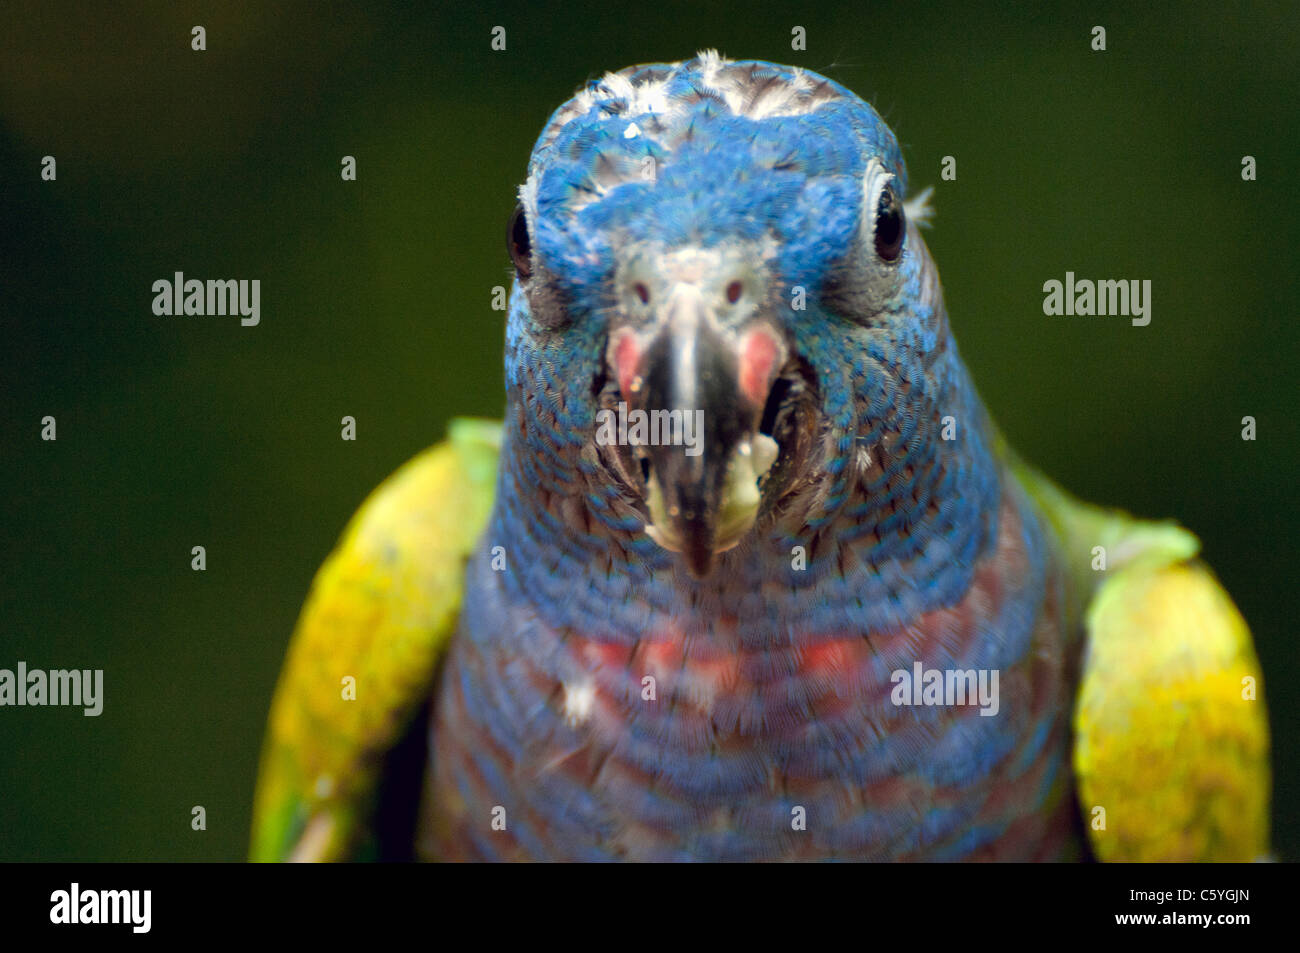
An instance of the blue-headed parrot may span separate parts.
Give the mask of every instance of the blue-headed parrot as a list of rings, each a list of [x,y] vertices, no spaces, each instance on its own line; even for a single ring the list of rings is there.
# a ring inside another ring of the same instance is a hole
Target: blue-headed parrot
[[[590,82],[553,114],[537,141],[506,237],[515,272],[505,335],[505,421],[455,420],[447,440],[409,462],[366,500],[313,582],[273,700],[256,796],[252,856],[257,860],[409,857],[452,860],[1250,860],[1268,856],[1269,746],[1260,672],[1245,621],[1198,554],[1198,539],[1172,522],[1149,522],[1077,501],[1017,457],[997,431],[958,352],[935,264],[918,229],[928,214],[926,194],[911,195],[897,139],[874,110],[848,89],[808,70],[702,53],[690,61],[632,67]]]

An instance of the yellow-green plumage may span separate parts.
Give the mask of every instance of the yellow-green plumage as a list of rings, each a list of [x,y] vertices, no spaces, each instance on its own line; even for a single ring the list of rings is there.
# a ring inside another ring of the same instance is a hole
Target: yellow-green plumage
[[[1084,608],[1085,648],[1074,717],[1074,767],[1079,800],[1094,853],[1104,861],[1250,861],[1267,856],[1270,778],[1268,729],[1259,668],[1247,624],[1209,569],[1196,559],[1200,547],[1195,535],[1171,522],[1151,522],[1077,501],[1028,467],[1018,463],[1016,472],[1049,519],[1066,557],[1073,600]],[[1100,566],[1098,546],[1104,550],[1105,569]]]
[[[400,735],[413,712],[426,700],[436,662],[454,628],[463,594],[463,565],[484,527],[491,505],[499,445],[499,424],[459,419],[452,424],[448,440],[415,457],[373,492],[350,522],[337,547],[317,575],[297,625],[272,706],[255,802],[252,849],[253,860],[327,860],[343,858],[355,847],[377,784],[379,761]],[[355,678],[355,700],[345,697],[346,678]]]
[[[1082,808],[1091,822],[1105,808],[1105,829],[1090,822],[1092,847],[1100,859],[1116,861],[1248,861],[1263,858],[1268,851],[1268,731],[1257,663],[1246,624],[1213,575],[1199,562],[1179,562],[1160,566],[1140,565],[1120,571],[1101,586],[1087,613],[1088,651],[1075,717],[1075,764]]]

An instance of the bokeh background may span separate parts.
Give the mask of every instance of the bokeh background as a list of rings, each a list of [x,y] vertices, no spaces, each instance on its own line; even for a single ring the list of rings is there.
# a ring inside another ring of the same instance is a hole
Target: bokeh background
[[[710,46],[734,57],[789,61],[826,73],[870,100],[900,135],[914,187],[935,184],[938,219],[926,238],[939,264],[958,340],[991,409],[1020,450],[1080,495],[1189,525],[1256,632],[1275,738],[1275,839],[1281,857],[1300,857],[1296,631],[1297,507],[1297,119],[1300,17],[1294,4],[1115,4],[1079,14],[1040,4],[981,11],[964,4],[599,4],[272,4],[226,0],[210,3],[9,3],[0,20],[0,666],[104,668],[106,707],[97,719],[73,709],[0,708],[0,860],[239,859],[246,849],[251,794],[265,713],[290,630],[313,573],[362,497],[404,460],[441,436],[452,414],[500,415],[502,315],[489,309],[491,287],[509,281],[503,230],[534,139],[551,111],[591,76],[636,62],[678,60]],[[1041,284],[1070,270],[1080,277],[1151,279],[1154,320],[1044,317]],[[151,284],[178,271],[197,278],[260,278],[262,319],[253,329],[230,317],[154,317]],[[1090,51],[1092,25],[1107,27],[1107,52]],[[357,157],[358,181],[340,180],[341,156]],[[942,156],[957,157],[957,181],[939,181]],[[40,440],[40,419],[57,417],[58,442]],[[358,420],[356,443],[339,439],[343,414]],[[1257,157],[1258,181],[1241,181],[1241,157]],[[207,547],[208,570],[191,571],[191,546]],[[492,26],[507,27],[507,52],[490,50]],[[40,158],[57,158],[57,182],[40,180]],[[189,49],[193,25],[207,28],[207,52]],[[792,26],[807,28],[808,51],[791,51]],[[1242,416],[1258,419],[1258,440],[1241,440]],[[208,830],[191,831],[192,806],[206,807]]]

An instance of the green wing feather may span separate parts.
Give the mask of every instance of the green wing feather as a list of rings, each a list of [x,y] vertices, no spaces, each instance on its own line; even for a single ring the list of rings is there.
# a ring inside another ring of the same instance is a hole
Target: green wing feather
[[[397,741],[417,709],[428,699],[435,666],[456,624],[463,593],[463,567],[485,526],[491,506],[500,440],[500,424],[463,419],[452,422],[448,439],[411,460],[373,492],[351,520],[335,550],[319,570],[296,627],[271,708],[255,800],[251,852],[252,860],[336,860],[350,855],[364,835],[383,756]]]
[[[1074,714],[1074,764],[1081,806],[1095,855],[1106,861],[1247,861],[1268,856],[1270,776],[1268,727],[1259,667],[1247,625],[1223,588],[1197,556],[1200,543],[1193,534],[1171,522],[1149,522],[1075,500],[1026,465],[1014,460],[1013,469],[1045,513],[1060,542],[1076,605],[1086,631],[1079,692]],[[1098,547],[1105,547],[1105,570],[1097,570]]]

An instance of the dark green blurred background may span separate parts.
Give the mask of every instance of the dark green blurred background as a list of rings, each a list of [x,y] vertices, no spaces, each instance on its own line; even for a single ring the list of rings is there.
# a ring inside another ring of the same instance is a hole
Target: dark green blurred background
[[[451,414],[500,415],[502,315],[489,309],[491,288],[509,279],[502,233],[533,141],[551,111],[589,77],[636,62],[682,59],[707,46],[735,57],[788,61],[827,73],[871,101],[900,135],[914,187],[936,185],[937,224],[929,234],[960,343],[991,409],[1020,450],[1080,495],[1186,523],[1256,631],[1276,746],[1275,839],[1283,858],[1300,856],[1295,625],[1297,422],[1297,58],[1300,24],[1295,5],[1173,4],[1153,13],[1128,2],[1087,14],[858,3],[811,13],[797,5],[607,4],[591,10],[508,3],[456,9],[224,2],[207,4],[10,4],[0,22],[0,666],[104,668],[106,704],[98,719],[60,708],[0,708],[0,859],[238,859],[245,851],[253,780],[266,708],[292,625],[312,575],[360,499],[395,467],[441,435]],[[1154,319],[1143,329],[1121,318],[1044,317],[1041,284],[1070,270],[1080,277],[1151,279]],[[151,283],[178,270],[197,278],[260,278],[262,321],[253,329],[230,317],[154,317]],[[340,156],[357,156],[358,181],[340,181]],[[1107,27],[1108,52],[1089,51],[1092,25]],[[507,26],[508,52],[489,50],[490,29]],[[957,157],[957,181],[939,181],[941,156]],[[207,27],[207,52],[190,51],[192,25]],[[807,28],[808,52],[790,51],[792,26]],[[58,442],[39,440],[44,415],[57,417]],[[191,546],[207,547],[208,571],[191,571]],[[340,440],[342,415],[358,419],[357,442]],[[1242,416],[1258,418],[1258,441],[1241,441]],[[191,831],[191,806],[207,808],[208,831]],[[57,182],[39,179],[44,154],[57,157]],[[1258,159],[1258,182],[1239,177],[1244,154]]]

